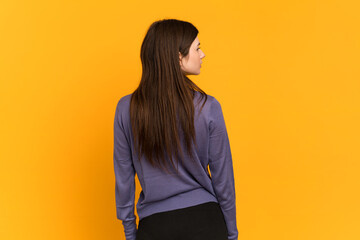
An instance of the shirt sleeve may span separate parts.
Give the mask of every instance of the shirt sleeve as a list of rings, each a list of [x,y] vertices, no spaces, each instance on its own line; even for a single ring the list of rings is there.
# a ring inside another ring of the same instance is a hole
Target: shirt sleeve
[[[135,186],[135,172],[132,160],[130,146],[125,136],[120,114],[121,113],[120,109],[121,105],[119,100],[116,109],[114,123],[114,153],[113,157],[115,177],[115,191],[116,209],[117,219],[121,220],[124,227],[124,231],[126,240],[135,240],[137,228],[136,223],[136,217],[134,214]]]
[[[212,184],[220,206],[222,210],[227,227],[228,233],[228,240],[238,240],[238,232],[236,222],[236,212],[235,189],[233,167],[229,140],[221,107],[220,103],[214,98],[211,106],[210,113],[209,132],[210,136],[209,143],[209,166],[212,180]]]

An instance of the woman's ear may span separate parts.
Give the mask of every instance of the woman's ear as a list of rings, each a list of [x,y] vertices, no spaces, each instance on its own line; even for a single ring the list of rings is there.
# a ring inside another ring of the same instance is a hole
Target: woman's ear
[[[180,52],[179,53],[179,60],[181,67],[182,65],[182,56]]]

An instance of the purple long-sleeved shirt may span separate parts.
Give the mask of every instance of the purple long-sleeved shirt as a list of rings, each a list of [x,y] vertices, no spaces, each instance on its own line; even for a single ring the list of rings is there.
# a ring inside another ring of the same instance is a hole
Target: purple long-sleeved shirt
[[[123,221],[126,240],[135,240],[137,228],[134,212],[135,190],[135,173],[138,177],[142,188],[136,207],[139,220],[154,213],[189,207],[207,202],[218,202],[222,210],[228,230],[228,240],[238,239],[236,220],[235,191],[232,158],[228,136],[220,103],[210,94],[200,114],[199,110],[202,103],[196,105],[200,92],[195,92],[194,102],[195,110],[194,122],[195,126],[197,147],[193,149],[196,162],[186,158],[179,162],[178,169],[178,174],[170,174],[153,167],[144,159],[138,160],[134,148],[129,111],[131,94],[122,97],[118,102],[116,109],[114,121],[114,161],[116,206],[117,218]],[[184,143],[181,141],[185,158],[187,156]],[[208,170],[208,165],[211,173],[211,178]]]

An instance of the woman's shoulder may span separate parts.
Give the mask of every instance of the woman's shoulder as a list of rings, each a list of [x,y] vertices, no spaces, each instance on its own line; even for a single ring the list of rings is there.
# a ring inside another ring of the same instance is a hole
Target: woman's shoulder
[[[215,96],[207,94],[206,95],[206,101],[204,104],[205,99],[203,95],[202,100],[200,100],[201,96],[200,97],[201,93],[197,92],[195,98],[194,104],[197,114],[198,114],[210,120],[219,118],[222,114],[222,108],[220,103]]]
[[[195,91],[194,99],[196,104],[198,102],[200,107],[203,103],[203,101],[206,101],[204,105],[204,107],[209,108],[219,107],[220,104],[218,100],[213,95],[207,94],[205,92],[205,95],[197,91]],[[130,104],[131,97],[133,93],[131,93],[121,97],[118,101],[117,105],[117,109],[125,110],[129,108]]]
[[[132,93],[125,95],[121,97],[120,98],[117,103],[116,107],[116,111],[118,111],[120,113],[127,113],[129,110],[130,106],[130,102]]]
[[[131,99],[132,93],[125,95],[121,97],[118,101],[118,104],[123,104],[121,105],[127,104],[129,103]]]
[[[119,103],[125,103],[130,101],[132,93],[125,95],[120,98]]]
[[[194,96],[195,102],[200,102],[200,105],[202,105],[203,101],[207,100],[206,101],[204,107],[207,106],[208,108],[212,108],[215,105],[220,105],[219,101],[214,96],[209,94],[205,94],[206,96],[206,100],[204,95],[197,91],[195,93],[195,98]]]

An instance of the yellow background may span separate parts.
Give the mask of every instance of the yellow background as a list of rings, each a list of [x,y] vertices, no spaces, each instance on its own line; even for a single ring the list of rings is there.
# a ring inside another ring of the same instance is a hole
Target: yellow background
[[[153,21],[165,18],[175,18],[192,22],[198,28],[201,47],[205,54],[200,75],[189,77],[207,93],[217,98],[222,106],[230,140],[235,170],[239,240],[360,240],[360,127],[360,78],[359,65],[360,48],[359,19],[360,5],[358,1],[335,0],[319,1],[250,0],[236,1],[79,1],[3,0],[0,4],[0,127],[1,141],[0,190],[0,239],[124,239],[122,224],[116,218],[113,160],[113,122],[117,100],[137,88],[141,75],[140,46],[147,29]]]

